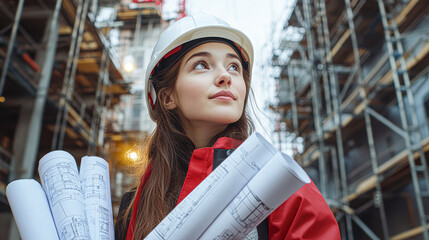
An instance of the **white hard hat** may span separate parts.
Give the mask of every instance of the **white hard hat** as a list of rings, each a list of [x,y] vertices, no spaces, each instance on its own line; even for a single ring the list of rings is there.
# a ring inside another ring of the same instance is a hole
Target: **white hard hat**
[[[228,42],[232,42],[231,46],[237,51],[239,51],[242,59],[247,64],[245,66],[251,75],[253,60],[253,47],[248,37],[240,31],[232,27],[227,23],[221,19],[211,15],[201,13],[197,13],[183,18],[177,21],[163,32],[154,48],[145,76],[146,93],[145,96],[150,117],[154,120],[153,112],[156,99],[156,91],[151,81],[151,77],[160,62],[167,57],[176,52],[176,49],[180,49],[182,45],[192,41],[190,49],[188,45],[189,50],[205,42],[216,41],[220,39],[224,40]],[[206,39],[201,42],[199,39]],[[196,40],[198,43],[193,44]]]

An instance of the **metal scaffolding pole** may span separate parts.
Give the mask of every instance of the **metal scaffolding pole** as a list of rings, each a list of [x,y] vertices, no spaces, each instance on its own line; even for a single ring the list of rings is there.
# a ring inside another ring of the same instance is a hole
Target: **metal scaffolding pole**
[[[380,217],[383,235],[383,239],[389,239],[389,235],[387,221],[384,206],[382,193],[380,181],[381,181],[380,176],[378,173],[378,165],[373,134],[370,115],[369,115],[368,111],[364,111],[365,124],[366,128],[368,142],[371,162],[372,169],[373,173],[376,177],[376,187],[374,199],[375,206],[379,208]],[[354,22],[354,14],[351,5],[350,0],[344,0],[346,9],[346,14],[350,32],[350,37],[352,45],[353,50],[354,62],[356,71],[355,74],[359,84],[363,103],[364,103],[365,109],[368,107],[369,101],[368,103],[367,91],[363,82],[359,51]],[[362,225],[356,222],[356,218],[352,219],[360,226]]]
[[[0,77],[0,96],[2,96],[4,90],[4,86],[6,81],[6,78],[11,59],[13,48],[14,50],[15,41],[22,13],[23,7],[25,1],[23,0],[19,0],[14,21],[10,38],[9,40],[7,52],[5,57],[5,61],[4,61],[2,73]]]
[[[295,80],[293,68],[294,67],[288,66],[288,70],[289,86],[290,98],[292,105],[292,118],[293,128],[295,135],[295,139],[298,135],[299,137],[299,128],[298,115],[296,98],[295,93],[296,93]]]
[[[381,0],[377,0],[380,12],[382,23],[384,30],[385,39],[392,75],[398,105],[400,112],[401,125],[405,132],[403,136],[405,141],[412,180],[417,206],[420,224],[421,224],[423,236],[425,240],[429,240],[429,234],[427,226],[426,216],[422,198],[422,192],[419,180],[418,172],[423,173],[424,179],[423,179],[426,186],[426,191],[429,191],[429,184],[426,160],[422,149],[420,133],[418,127],[418,121],[415,108],[414,96],[411,89],[411,85],[406,64],[404,57],[404,50],[402,45],[401,38],[396,22],[392,5],[395,2],[386,2],[386,5],[391,8],[389,13],[386,12],[385,3]],[[407,96],[411,120],[411,125],[410,127],[407,119],[404,100],[402,95],[404,91]],[[419,152],[421,165],[417,165],[414,159],[413,152]],[[399,61],[399,70],[397,66],[397,61]],[[403,84],[400,83],[402,78]]]
[[[74,89],[74,72],[76,72],[77,65],[77,61],[79,56],[80,49],[80,45],[82,38],[89,2],[91,0],[79,0],[72,34],[72,38],[68,56],[64,78],[63,86],[61,92],[59,103],[59,110],[57,115],[53,139],[51,149],[53,150],[62,148],[65,129],[66,127],[66,122],[68,115],[68,108],[70,104],[70,99]]]
[[[341,179],[339,173],[340,172],[338,164],[338,157],[337,150],[335,147],[331,147],[330,149],[331,153],[332,165],[332,170],[334,185],[335,192],[334,195],[334,199],[338,201],[339,202],[341,202]]]
[[[303,22],[305,27],[307,44],[308,58],[309,62],[312,63],[309,70],[311,77],[311,84],[312,102],[314,118],[315,130],[320,152],[318,159],[319,166],[320,188],[322,195],[326,197],[327,182],[326,173],[325,152],[325,148],[323,132],[323,128],[320,114],[320,103],[319,80],[314,64],[315,57],[314,50],[314,43],[312,31],[311,29],[312,23],[311,4],[309,0],[303,0],[304,22]],[[297,7],[294,11],[300,11]]]
[[[101,111],[101,107],[103,103],[102,95],[105,93],[104,88],[104,77],[106,73],[106,68],[108,71],[108,64],[107,57],[108,53],[106,49],[103,49],[102,56],[100,60],[100,67],[96,90],[94,107],[92,116],[91,121],[91,125],[89,137],[88,151],[88,155],[92,155],[96,154],[96,135],[98,131],[100,121]]]
[[[335,72],[331,70],[329,73],[330,88],[330,92],[332,96],[333,111],[332,115],[336,126],[335,133],[336,131],[336,141],[337,155],[334,149],[332,156],[333,156],[333,161],[334,172],[339,172],[340,185],[342,190],[339,197],[341,204],[347,208],[349,208],[349,204],[348,197],[349,193],[348,189],[347,176],[345,162],[343,142],[342,135],[341,102],[339,98],[339,93],[338,80]],[[326,16],[326,9],[325,0],[320,0],[319,8],[320,7],[323,28],[323,32],[325,47],[325,53],[326,55],[324,61],[327,65],[327,69],[330,69],[332,65],[331,44],[329,36],[328,22]],[[345,214],[346,224],[347,239],[353,240],[352,215],[348,212],[344,211]],[[337,166],[336,157],[338,157],[339,166]]]
[[[70,106],[70,102],[72,98],[74,90],[75,78],[77,70],[78,61],[79,61],[80,48],[83,37],[83,33],[84,33],[87,15],[88,14],[89,2],[92,0],[86,0],[84,4],[83,11],[81,15],[79,30],[75,51],[73,62],[70,74],[69,84],[67,89],[66,98],[62,121],[59,140],[58,142],[58,146],[61,150],[63,147],[65,134],[66,130],[68,114]]]
[[[36,49],[40,46],[39,45],[27,31],[20,25],[18,27],[18,31],[21,33],[22,37],[26,39],[29,44],[35,49]],[[8,18],[12,20],[14,19],[14,14],[9,11],[9,7],[7,6],[2,2],[0,2],[0,8]],[[0,33],[2,34],[12,27],[13,27],[13,23],[11,23],[3,29]]]
[[[317,70],[320,70],[322,76],[324,93],[325,101],[326,113],[329,117],[332,113],[332,104],[330,90],[329,86],[328,71],[330,70],[327,66],[325,57],[330,49],[325,46],[327,46],[326,42],[326,38],[323,31],[326,26],[323,23],[323,18],[326,17],[326,11],[323,11],[322,4],[320,0],[314,1],[316,11],[315,16],[318,45],[319,47],[318,54],[318,58],[316,64],[318,63],[321,65],[322,69],[317,68]],[[329,40],[329,34],[328,37]]]

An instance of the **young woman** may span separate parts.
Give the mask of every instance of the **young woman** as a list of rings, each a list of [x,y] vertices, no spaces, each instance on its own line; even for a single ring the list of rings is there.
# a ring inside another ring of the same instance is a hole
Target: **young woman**
[[[163,33],[154,49],[146,76],[147,101],[150,116],[157,124],[148,144],[147,155],[148,162],[143,172],[139,185],[135,190],[124,195],[121,203],[116,228],[116,239],[142,239],[183,199],[228,156],[228,150],[238,147],[253,130],[253,126],[245,111],[249,93],[253,56],[252,44],[243,33],[230,27],[227,23],[213,16],[202,14],[198,14],[180,19]],[[338,225],[324,199],[314,184],[310,183],[305,185],[293,195],[253,231],[253,239],[340,239]]]

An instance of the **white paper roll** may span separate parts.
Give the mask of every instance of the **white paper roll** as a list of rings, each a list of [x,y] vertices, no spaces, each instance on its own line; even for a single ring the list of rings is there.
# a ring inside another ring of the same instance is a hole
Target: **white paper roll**
[[[21,237],[24,240],[38,240],[42,239],[51,240],[55,240],[59,239],[47,199],[44,190],[38,182],[32,179],[22,179],[20,180],[15,180],[8,185],[6,189],[6,194],[16,223]]]

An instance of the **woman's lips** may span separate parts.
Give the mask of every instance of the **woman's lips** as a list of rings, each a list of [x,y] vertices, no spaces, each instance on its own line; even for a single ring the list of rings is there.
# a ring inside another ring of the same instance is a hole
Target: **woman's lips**
[[[215,94],[210,97],[210,99],[214,99],[227,100],[236,100],[236,98],[232,92],[223,90]]]

